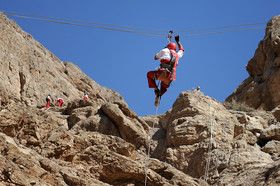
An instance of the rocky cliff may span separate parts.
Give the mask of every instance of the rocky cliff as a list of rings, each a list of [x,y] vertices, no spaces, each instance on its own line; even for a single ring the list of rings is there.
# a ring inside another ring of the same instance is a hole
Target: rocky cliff
[[[280,52],[280,16],[276,16],[267,23],[267,27],[265,31],[265,35],[264,39],[260,42],[254,56],[248,63],[246,67],[249,74],[249,77],[241,83],[237,89],[225,100],[228,101],[234,100],[239,102],[244,103],[252,107],[257,109],[272,110],[280,104]]]
[[[180,94],[171,109],[164,114],[155,116],[138,117],[127,105],[123,99],[117,92],[99,85],[89,78],[75,65],[69,62],[62,62],[13,22],[0,13],[0,59],[1,71],[0,94],[1,98],[0,115],[0,184],[5,185],[143,185],[147,177],[147,185],[272,185],[280,184],[280,162],[279,158],[280,146],[280,126],[278,112],[262,111],[246,108],[237,107],[230,103],[225,105],[205,95],[199,91],[187,91]],[[49,110],[45,110],[45,97],[50,93],[54,97],[58,96],[65,98],[65,105],[59,109],[54,102]],[[83,100],[83,91],[87,91],[89,95],[89,101]]]

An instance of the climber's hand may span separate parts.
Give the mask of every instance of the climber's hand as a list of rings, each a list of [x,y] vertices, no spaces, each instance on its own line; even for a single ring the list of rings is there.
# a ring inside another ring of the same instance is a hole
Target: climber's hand
[[[175,38],[175,40],[178,44],[179,40],[179,35],[176,35]]]

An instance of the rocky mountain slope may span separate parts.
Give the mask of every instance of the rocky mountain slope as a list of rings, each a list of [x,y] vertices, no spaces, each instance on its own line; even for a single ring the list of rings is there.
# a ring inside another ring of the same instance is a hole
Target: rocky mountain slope
[[[138,117],[127,105],[123,99],[117,92],[99,85],[89,78],[75,65],[69,62],[62,62],[13,22],[0,13],[0,64],[1,68],[0,95],[1,99],[0,114],[0,185],[121,185],[125,186],[138,185],[144,185],[147,174],[147,185],[275,185],[280,184],[280,116],[277,110],[272,112],[251,109],[230,103],[223,104],[205,95],[199,91],[187,91],[180,94],[174,104],[172,109],[161,115],[154,116]],[[45,97],[50,93],[55,97],[64,97],[65,105],[60,109],[53,103],[51,109],[45,111]],[[83,91],[87,91],[90,99],[87,101],[83,100]],[[151,158],[147,158],[149,146]]]
[[[237,89],[225,100],[229,101],[233,100],[245,103],[250,106],[257,109],[272,110],[280,104],[280,52],[280,16],[276,16],[269,21],[267,25],[266,32],[264,39],[260,42],[254,56],[248,63],[246,67],[249,74],[249,77],[241,83]]]

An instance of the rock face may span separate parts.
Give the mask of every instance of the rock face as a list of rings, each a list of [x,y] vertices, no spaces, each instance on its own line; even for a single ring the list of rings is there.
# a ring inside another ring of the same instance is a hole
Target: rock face
[[[249,77],[241,83],[237,89],[225,101],[230,101],[234,100],[241,103],[244,103],[252,107],[257,109],[272,110],[280,104],[280,64],[280,16],[276,16],[268,22],[264,39],[260,42],[258,47],[253,58],[247,64],[246,68],[249,74]]]
[[[1,23],[0,24],[0,63],[1,67],[0,76],[0,101],[3,106],[11,102],[24,102],[25,105],[39,107],[45,104],[45,99],[48,94],[51,94],[54,99],[60,97],[61,97],[67,102],[72,100],[79,99],[83,96],[83,92],[86,91],[91,97],[102,97],[108,100],[113,99],[122,100],[121,96],[116,92],[106,88],[101,87],[95,82],[88,77],[75,65],[69,62],[63,63],[49,51],[46,49],[29,34],[25,32],[14,22],[8,19],[2,14],[0,14]],[[108,92],[110,96],[107,96]]]
[[[69,62],[63,63],[14,23],[0,13],[0,63],[2,71],[0,75],[1,83],[0,95],[1,99],[0,114],[0,185],[119,185],[123,186],[144,185],[146,179],[148,185],[184,185],[188,186],[209,185],[275,185],[280,184],[280,138],[279,134],[280,128],[278,109],[273,111],[243,110],[234,109],[229,105],[225,105],[205,95],[199,91],[187,91],[180,94],[171,109],[164,114],[155,116],[138,117],[128,106],[118,93],[110,89],[102,87],[89,78],[75,65]],[[65,100],[65,105],[61,108],[56,107],[54,103],[49,110],[45,109],[45,97],[50,93],[54,96],[62,96]],[[83,100],[83,91],[87,91],[89,95],[89,100]]]
[[[273,165],[273,169],[279,165],[273,161],[279,159],[279,141],[278,137],[279,123],[277,123],[272,113],[261,111],[253,111],[249,112],[229,110],[220,103],[200,92],[193,91],[181,92],[172,109],[159,117],[159,127],[154,135],[154,142],[152,150],[152,157],[168,163],[192,177],[207,180],[210,185],[239,185],[245,183],[249,185],[256,185],[268,183],[262,172],[264,167],[268,167]],[[207,171],[207,160],[209,163],[209,168]],[[253,170],[254,175],[250,175]],[[262,179],[258,179],[261,174]],[[212,137],[212,143],[209,142]]]

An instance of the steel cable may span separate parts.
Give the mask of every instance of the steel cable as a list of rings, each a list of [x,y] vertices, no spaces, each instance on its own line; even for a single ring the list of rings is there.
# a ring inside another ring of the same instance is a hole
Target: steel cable
[[[89,27],[101,29],[117,31],[130,33],[146,35],[160,37],[168,37],[168,31],[158,30],[154,29],[150,29],[135,27],[118,25],[114,24],[99,23],[95,22],[78,20],[73,19],[59,18],[47,16],[43,16],[31,14],[22,13],[9,11],[1,11],[5,13],[4,14],[4,15],[22,18],[37,20],[56,23],[86,27]],[[195,31],[211,30],[215,29],[230,28],[235,27],[248,26],[260,24],[264,24],[267,22],[260,22],[256,23],[252,23],[235,25],[222,26],[197,29],[184,30],[178,31],[174,31],[174,33],[179,33]],[[203,33],[198,33],[182,35],[179,37],[188,37],[204,35],[217,34],[231,32],[232,32],[261,29],[268,28],[266,27],[257,27],[253,28],[249,28],[239,29],[220,31],[211,32]],[[110,27],[107,27],[92,25],[88,25],[90,24],[105,25]],[[133,30],[123,29],[119,29],[124,28],[135,29]],[[120,27],[121,28],[117,28],[109,28],[111,27]],[[81,23],[89,23],[87,24],[79,24]],[[74,22],[81,22],[79,23],[72,23]],[[137,31],[139,30],[146,30],[144,31]],[[67,21],[72,21],[70,22],[65,22]],[[149,31],[151,32],[146,32]],[[162,34],[165,33],[167,34]]]

